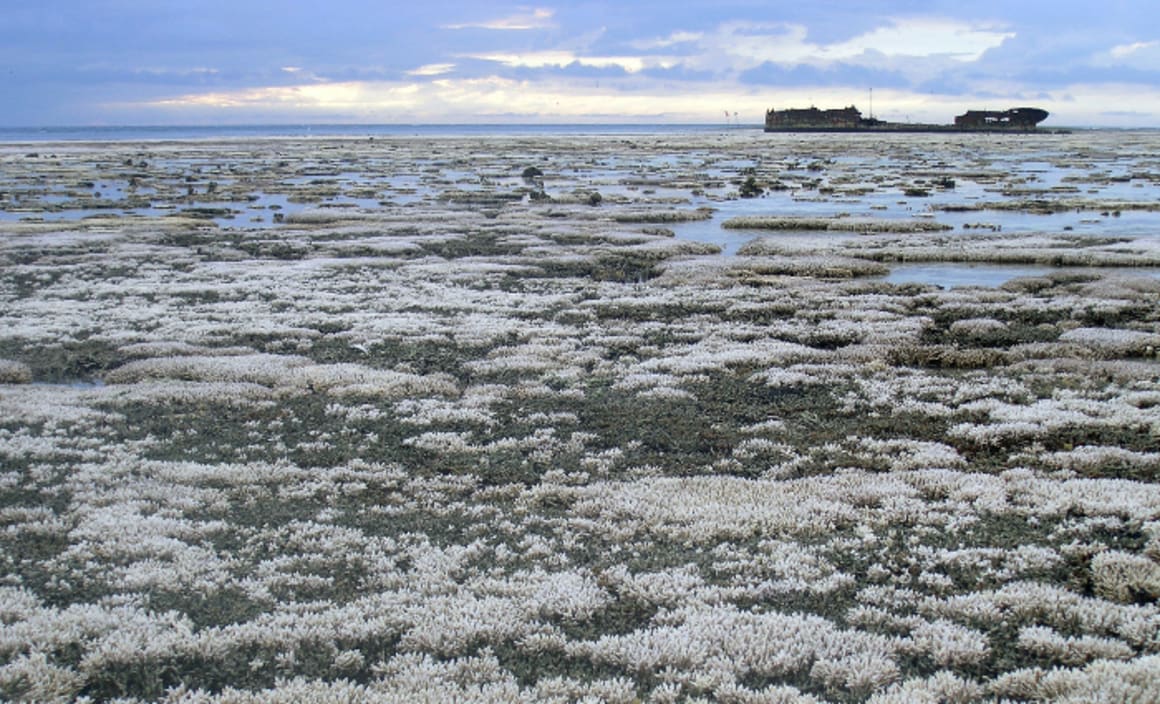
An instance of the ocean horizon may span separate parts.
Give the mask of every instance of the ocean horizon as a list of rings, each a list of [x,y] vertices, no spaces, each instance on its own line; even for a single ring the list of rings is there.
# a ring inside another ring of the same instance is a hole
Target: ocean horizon
[[[761,123],[720,123],[418,123],[414,124],[392,123],[337,123],[181,125],[24,126],[0,127],[0,143],[75,141],[118,141],[287,137],[442,136],[531,135],[634,134],[761,130]]]

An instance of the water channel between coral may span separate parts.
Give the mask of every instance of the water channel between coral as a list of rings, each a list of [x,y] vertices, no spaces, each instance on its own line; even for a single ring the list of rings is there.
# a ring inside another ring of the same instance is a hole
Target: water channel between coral
[[[667,702],[1156,701],[1160,692],[1160,132],[1095,132],[1066,135],[787,135],[703,130],[683,133],[279,137],[275,138],[0,144],[0,699],[18,701],[544,701]]]

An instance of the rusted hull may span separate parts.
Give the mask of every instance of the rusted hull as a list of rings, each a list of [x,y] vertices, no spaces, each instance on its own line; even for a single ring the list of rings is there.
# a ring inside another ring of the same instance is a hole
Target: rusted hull
[[[764,132],[812,132],[835,133],[990,133],[994,132],[1011,133],[1038,133],[1043,132],[1060,133],[1059,129],[1044,129],[1032,126],[1027,128],[1003,126],[962,127],[953,125],[931,124],[891,124],[886,125],[853,127],[807,126],[785,127],[765,127]]]

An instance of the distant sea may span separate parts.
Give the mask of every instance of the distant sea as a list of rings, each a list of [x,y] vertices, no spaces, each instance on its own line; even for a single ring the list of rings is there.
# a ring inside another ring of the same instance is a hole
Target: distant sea
[[[247,125],[17,127],[0,127],[0,143],[71,141],[120,141],[214,139],[277,137],[448,136],[558,135],[645,134],[695,132],[715,132],[727,130],[761,129],[761,125],[729,124],[723,122],[718,124],[707,123],[693,124],[382,124],[269,124]]]

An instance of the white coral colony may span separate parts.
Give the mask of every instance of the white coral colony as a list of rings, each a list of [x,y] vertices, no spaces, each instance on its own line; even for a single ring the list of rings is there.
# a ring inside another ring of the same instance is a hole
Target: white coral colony
[[[860,139],[856,136],[787,138],[698,132],[619,137],[389,138],[51,145],[52,160],[2,146],[0,154],[0,564],[0,700],[44,702],[793,702],[1160,701],[1160,341],[1155,134]],[[131,178],[174,213],[107,211],[83,219],[77,183]],[[1005,283],[948,287],[892,279],[902,261],[946,271],[1021,266]],[[208,182],[250,220],[211,220],[182,200]],[[958,184],[920,208],[896,205],[901,187],[948,175]],[[1037,189],[1030,162],[1084,191]],[[764,198],[733,200],[746,175],[771,188]],[[752,241],[726,256],[696,233]],[[282,218],[254,206],[267,194],[286,196]],[[520,176],[530,163],[543,171],[534,187]]]

